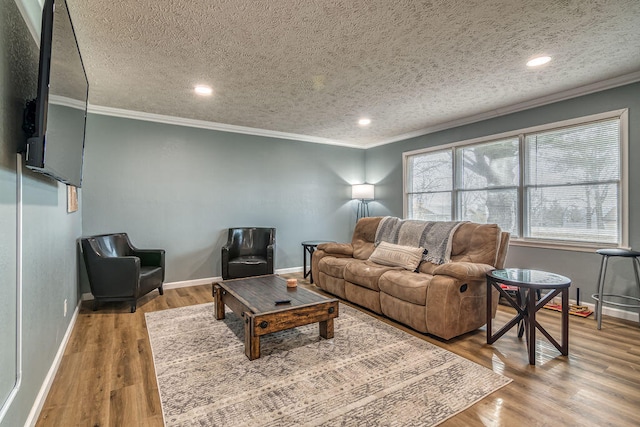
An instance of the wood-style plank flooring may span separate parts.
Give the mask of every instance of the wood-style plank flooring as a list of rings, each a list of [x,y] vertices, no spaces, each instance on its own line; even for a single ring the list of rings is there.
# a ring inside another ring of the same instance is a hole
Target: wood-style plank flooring
[[[538,333],[536,366],[529,366],[524,340],[516,338],[515,328],[491,346],[487,345],[485,328],[445,342],[413,331],[387,319],[382,320],[513,379],[512,383],[494,393],[442,424],[448,426],[640,426],[640,328],[637,323],[604,316],[602,330],[598,331],[593,317],[586,319],[570,316],[570,336],[569,357],[563,357],[542,335]],[[163,426],[162,414],[146,327],[144,313],[213,301],[210,285],[166,290],[163,297],[154,292],[139,301],[137,313],[130,314],[128,305],[116,303],[103,305],[97,312],[92,312],[90,301],[83,304],[56,376],[38,419],[36,426]],[[560,336],[560,313],[542,309],[537,319],[554,336]],[[494,324],[503,324],[513,316],[513,311],[501,305]],[[308,284],[299,273],[284,276],[298,278],[303,287]]]

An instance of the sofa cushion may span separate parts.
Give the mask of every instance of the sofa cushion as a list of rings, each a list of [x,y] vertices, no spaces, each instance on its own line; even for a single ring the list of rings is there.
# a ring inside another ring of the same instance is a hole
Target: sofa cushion
[[[379,291],[378,280],[384,272],[394,269],[402,269],[399,267],[394,267],[384,266],[368,261],[353,260],[345,266],[344,275],[345,280],[357,285],[376,291]]]
[[[382,241],[376,248],[369,258],[369,261],[387,266],[400,267],[410,271],[415,271],[422,260],[423,255],[425,251],[424,248],[398,245]]]
[[[400,300],[423,306],[426,305],[427,288],[431,281],[433,276],[427,274],[410,272],[405,270],[395,270],[386,272],[380,277],[378,284],[381,291]]]
[[[381,310],[383,314],[404,324],[420,332],[427,333],[426,316],[427,307],[410,303],[391,296],[384,292],[380,292],[380,302]]]
[[[382,314],[380,303],[380,292],[374,291],[365,287],[359,286],[345,280],[344,287],[346,299],[350,301],[366,308],[378,314]]]
[[[332,277],[343,279],[345,266],[349,263],[354,261],[353,258],[343,258],[327,256],[320,260],[319,265],[319,270]]]
[[[345,280],[341,278],[336,278],[328,275],[321,271],[318,276],[314,280],[316,284],[320,284],[320,288],[332,294],[344,299],[347,299],[345,292]]]

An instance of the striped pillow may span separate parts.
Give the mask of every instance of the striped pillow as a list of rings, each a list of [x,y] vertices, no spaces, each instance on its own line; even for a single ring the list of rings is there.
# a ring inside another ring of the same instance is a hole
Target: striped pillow
[[[369,260],[378,264],[389,266],[400,267],[411,271],[415,271],[422,260],[423,256],[427,251],[421,247],[414,247],[397,245],[381,241],[369,258]]]

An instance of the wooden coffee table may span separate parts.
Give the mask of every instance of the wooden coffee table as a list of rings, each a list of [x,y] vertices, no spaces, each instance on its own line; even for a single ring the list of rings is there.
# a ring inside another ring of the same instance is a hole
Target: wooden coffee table
[[[333,318],[338,317],[338,299],[329,298],[300,287],[288,288],[285,279],[277,275],[268,275],[228,280],[213,284],[213,290],[216,320],[225,319],[225,305],[229,307],[234,313],[244,318],[244,330],[245,354],[251,361],[260,357],[260,337],[267,334],[313,323],[319,322],[319,333],[321,337],[328,339],[333,338],[334,334]],[[290,302],[276,305],[276,301],[289,300]]]

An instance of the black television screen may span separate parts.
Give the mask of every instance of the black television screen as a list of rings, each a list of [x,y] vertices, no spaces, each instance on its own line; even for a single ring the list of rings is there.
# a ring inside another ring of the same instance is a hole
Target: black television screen
[[[50,176],[66,184],[81,187],[88,91],[88,82],[70,15],[65,0],[45,0],[42,21],[37,99],[35,101],[35,132],[27,141],[25,152],[25,164],[30,169]]]

